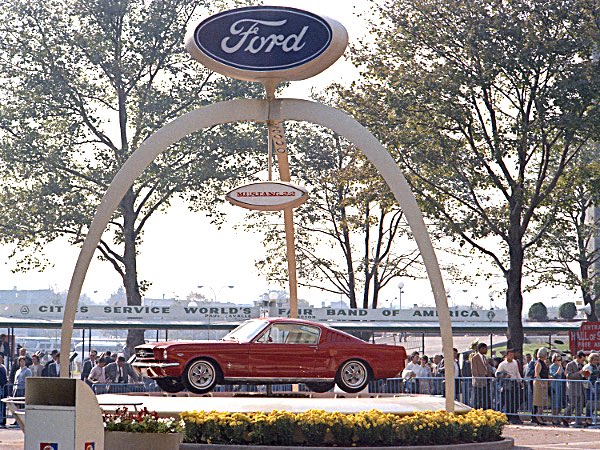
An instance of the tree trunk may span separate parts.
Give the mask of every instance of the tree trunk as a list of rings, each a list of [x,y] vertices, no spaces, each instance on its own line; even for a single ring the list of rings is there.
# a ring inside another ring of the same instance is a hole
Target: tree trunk
[[[121,202],[121,210],[123,217],[124,255],[123,253],[124,272],[123,281],[127,299],[127,304],[133,306],[138,306],[142,304],[141,295],[138,282],[137,273],[136,248],[136,237],[135,226],[136,216],[134,207],[135,197],[131,187]],[[125,353],[127,357],[133,354],[134,347],[144,343],[144,330],[134,329],[130,329],[127,336]]]
[[[586,199],[583,199],[580,205],[580,210],[581,212],[576,223],[577,241],[579,256],[578,260],[581,279],[581,288],[584,304],[589,304],[591,308],[591,313],[587,315],[587,320],[595,322],[597,318],[594,297],[592,293],[593,285],[595,283],[590,283],[590,254],[588,253],[587,242],[585,237],[586,229],[588,225],[587,221],[588,209]],[[593,224],[597,218],[593,217],[592,222]],[[592,241],[596,240],[592,236]]]
[[[345,258],[348,274],[348,296],[350,304],[350,308],[357,308],[356,293],[356,281],[352,256],[352,250],[346,210],[345,206],[342,206],[341,211],[341,227],[343,239],[343,243]],[[343,197],[343,192],[338,189],[338,197],[340,200],[340,204]]]
[[[365,218],[364,216],[365,224],[364,253],[364,269],[365,283],[363,295],[363,308],[368,310],[369,304],[369,291],[371,279],[370,272],[370,250],[369,246],[370,242],[370,205],[368,201],[365,204]]]
[[[586,260],[584,263],[580,258],[579,266],[580,264],[581,280],[581,288],[584,304],[588,305],[589,304],[591,308],[591,313],[586,316],[588,321],[596,322],[597,318],[594,297],[591,291],[589,270],[589,266]]]
[[[509,250],[510,254],[510,268],[506,274],[507,282],[506,307],[507,305],[508,323],[507,336],[508,340],[507,347],[515,350],[518,354],[522,354],[523,348],[524,335],[522,321],[522,308],[523,308],[522,283],[523,250],[520,243],[511,245]]]
[[[379,262],[377,259],[375,263],[376,264],[373,275],[373,288],[372,305],[372,309],[377,309],[378,305],[378,302],[379,292],[381,289],[381,280],[379,279],[379,275],[378,266]]]

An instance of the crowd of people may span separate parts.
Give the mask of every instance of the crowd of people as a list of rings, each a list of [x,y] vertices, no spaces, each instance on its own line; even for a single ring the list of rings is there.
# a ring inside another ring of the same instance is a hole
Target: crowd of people
[[[0,388],[3,397],[11,396],[16,397],[23,397],[25,393],[26,378],[31,377],[60,377],[61,355],[58,350],[52,350],[48,357],[39,351],[30,355],[25,347],[19,347],[16,356],[8,371],[5,362],[4,348],[0,348]],[[139,382],[139,376],[127,362],[124,356],[108,351],[100,354],[95,350],[91,350],[89,355],[82,363],[80,378],[91,386],[105,384],[126,384]],[[48,360],[43,362],[44,358]]]
[[[532,423],[543,425],[549,423],[543,418],[550,418],[550,422],[557,425],[580,427],[591,425],[593,415],[597,414],[599,399],[600,354],[579,352],[572,358],[568,355],[542,347],[532,355],[528,353],[523,356],[511,349],[502,352],[502,356],[488,356],[488,346],[484,343],[476,343],[472,350],[461,354],[454,348],[454,370],[456,399],[475,408],[496,409],[506,413],[512,423],[522,423],[518,413],[530,413]],[[442,354],[435,354],[432,359],[415,351],[410,356],[402,374],[404,392],[413,393],[444,395],[445,362]]]

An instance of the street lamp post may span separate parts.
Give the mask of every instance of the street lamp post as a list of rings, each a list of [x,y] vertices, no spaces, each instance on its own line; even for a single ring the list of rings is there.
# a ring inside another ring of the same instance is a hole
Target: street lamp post
[[[449,288],[446,289],[446,294],[448,301],[449,304],[450,302],[450,301],[454,302],[454,299],[451,294],[451,292]],[[454,304],[451,305],[454,307]]]
[[[488,294],[490,301],[490,310],[493,310],[493,306],[492,304],[494,300],[494,295],[496,294],[492,291]]]
[[[214,287],[203,285],[196,286],[200,289],[207,288],[211,290],[213,294],[213,303],[217,303],[218,296],[223,289],[226,288],[232,289],[236,286],[232,285],[225,285],[220,287],[218,291],[215,291]],[[209,341],[210,339],[211,325],[211,312],[209,307],[208,309],[208,330],[207,337]]]
[[[211,290],[213,294],[213,302],[216,303],[221,291],[225,288],[233,289],[236,286],[232,285],[225,285],[220,287],[218,291],[215,291],[214,287],[203,285],[198,285],[200,286],[196,286],[200,289],[207,288]]]
[[[399,298],[399,308],[401,311],[402,307],[402,301],[401,301],[403,290],[402,290],[404,286],[404,282],[400,281],[398,284],[399,291],[399,295],[398,300]]]

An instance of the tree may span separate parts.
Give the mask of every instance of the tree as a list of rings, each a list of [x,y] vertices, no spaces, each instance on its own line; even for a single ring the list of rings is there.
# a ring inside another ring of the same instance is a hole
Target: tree
[[[258,86],[218,77],[195,62],[184,51],[182,42],[188,24],[215,2],[183,0],[146,1],[140,0],[91,0],[37,1],[0,0],[0,70],[2,103],[0,107],[0,169],[3,177],[0,186],[0,239],[5,243],[14,243],[16,252],[22,255],[20,268],[44,267],[39,255],[45,244],[65,235],[74,246],[81,243],[95,208],[117,170],[148,136],[170,121],[188,111],[211,102],[258,92]],[[144,227],[154,213],[166,210],[174,197],[179,196],[201,209],[214,201],[214,195],[199,195],[220,180],[226,180],[254,167],[245,149],[252,147],[242,135],[226,127],[188,137],[157,158],[124,197],[98,248],[101,257],[110,263],[120,276],[130,305],[141,305],[141,294],[148,282],[138,280],[137,260]],[[129,348],[143,341],[143,330],[130,330],[127,343]]]
[[[186,300],[188,301],[205,302],[209,302],[210,300],[203,294],[199,292],[193,291],[191,291],[188,295],[187,293]]]
[[[354,52],[354,60],[362,69],[363,79],[340,95],[345,107],[371,128],[397,157],[428,216],[465,251],[478,252],[488,258],[504,276],[507,284],[508,346],[522,351],[523,266],[528,250],[537,244],[552,221],[554,206],[547,203],[565,169],[583,146],[597,135],[600,76],[597,62],[592,62],[592,52],[598,42],[597,11],[592,1],[569,0],[560,3],[537,0],[496,1],[470,0],[389,0],[378,9],[382,19],[373,24],[374,42]]]
[[[600,271],[593,269],[600,261],[600,250],[595,243],[600,237],[600,218],[593,212],[600,204],[600,148],[596,145],[590,145],[581,152],[558,185],[552,201],[556,206],[554,221],[543,239],[534,249],[534,256],[528,265],[533,273],[539,274],[539,281],[579,290],[586,305],[592,308],[587,320],[597,321],[595,300],[600,290]]]
[[[567,302],[562,304],[561,304],[559,308],[559,317],[564,319],[569,320],[573,319],[577,314],[577,310],[576,306],[574,302]]]
[[[287,128],[293,173],[298,183],[307,187],[310,193],[308,201],[295,211],[298,271],[299,284],[346,296],[352,308],[377,308],[380,290],[394,279],[414,272],[419,255],[415,248],[401,251],[401,244],[408,233],[401,210],[383,180],[361,152],[340,137],[320,128],[302,125]],[[273,223],[268,227],[265,238],[267,257],[258,262],[258,266],[272,281],[285,282],[285,253],[281,246],[283,230],[281,224]],[[260,226],[264,228],[264,213],[259,216]]]
[[[537,302],[532,304],[528,312],[528,319],[535,321],[548,321],[547,309],[545,305],[541,302]]]

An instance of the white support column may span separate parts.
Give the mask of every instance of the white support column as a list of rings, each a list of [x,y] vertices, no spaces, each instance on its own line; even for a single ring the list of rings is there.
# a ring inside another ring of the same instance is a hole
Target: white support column
[[[343,112],[319,103],[294,99],[272,100],[270,111],[267,100],[240,99],[207,106],[188,113],[166,125],[144,141],[137,151],[132,154],[113,179],[97,210],[79,255],[72,278],[65,308],[61,339],[61,351],[64,355],[69,353],[75,315],[81,290],[89,265],[106,226],[127,190],[151,163],[154,159],[171,145],[191,133],[220,124],[245,121],[266,122],[270,119],[276,121],[294,120],[315,123],[330,129],[347,139],[363,152],[381,174],[393,193],[404,213],[423,258],[435,299],[440,327],[444,357],[448,362],[453,361],[453,343],[450,316],[443,281],[435,253],[420,210],[407,182],[395,161],[387,151],[368,130]],[[445,374],[446,411],[454,412],[454,364],[447,364]],[[68,365],[61,365],[61,377],[68,377]]]

